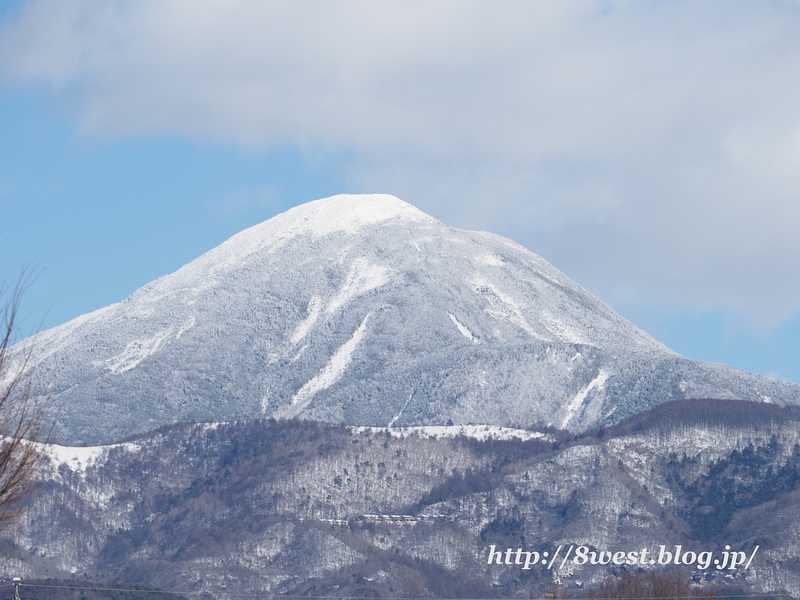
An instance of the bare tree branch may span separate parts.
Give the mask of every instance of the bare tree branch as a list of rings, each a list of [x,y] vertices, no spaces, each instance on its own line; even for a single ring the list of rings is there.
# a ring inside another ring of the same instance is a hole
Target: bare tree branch
[[[42,456],[35,442],[44,441],[44,416],[43,407],[37,404],[32,394],[34,346],[32,340],[14,348],[18,335],[18,321],[20,304],[25,291],[32,281],[33,275],[30,269],[25,269],[14,287],[0,286],[0,378],[0,532],[5,531],[20,515],[25,506],[25,501],[32,489],[33,477],[37,465]]]

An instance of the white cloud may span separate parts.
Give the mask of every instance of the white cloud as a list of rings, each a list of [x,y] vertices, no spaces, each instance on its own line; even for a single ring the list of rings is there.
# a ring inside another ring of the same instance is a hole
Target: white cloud
[[[134,2],[35,0],[0,30],[0,68],[9,82],[41,82],[77,107],[83,134],[99,138],[174,132],[199,140],[232,143],[254,150],[291,144],[311,153],[351,153],[348,175],[357,188],[395,193],[450,223],[508,233],[540,253],[607,300],[624,299],[679,308],[733,308],[772,323],[800,310],[800,7],[795,3],[742,1],[718,2],[477,2],[436,0],[429,2],[303,2],[138,0]]]

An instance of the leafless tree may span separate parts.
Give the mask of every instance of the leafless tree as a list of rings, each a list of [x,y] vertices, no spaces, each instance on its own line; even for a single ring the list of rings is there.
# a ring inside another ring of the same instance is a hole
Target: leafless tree
[[[0,532],[4,532],[20,515],[25,505],[25,501],[32,489],[34,471],[42,455],[36,442],[43,441],[45,418],[42,405],[36,403],[32,395],[33,369],[33,343],[23,343],[11,349],[20,336],[18,331],[20,302],[25,291],[32,280],[31,271],[26,268],[15,285],[11,286],[0,285]]]
[[[699,598],[712,599],[717,597],[716,592],[693,587],[688,574],[680,571],[659,572],[654,570],[649,572],[642,572],[634,574],[627,572],[617,577],[610,577],[602,583],[596,591],[582,596],[582,598],[607,599],[635,599],[642,600],[657,599],[680,600],[692,598]]]

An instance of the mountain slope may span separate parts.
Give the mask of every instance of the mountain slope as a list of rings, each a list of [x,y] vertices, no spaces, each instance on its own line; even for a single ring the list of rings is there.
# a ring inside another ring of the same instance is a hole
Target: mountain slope
[[[749,594],[782,591],[795,598],[800,592],[797,541],[800,530],[800,416],[796,410],[748,402],[697,400],[663,404],[597,436],[572,436],[562,431],[526,441],[423,436],[407,430],[334,426],[305,421],[254,421],[220,424],[179,424],[121,444],[89,448],[51,447],[30,511],[17,530],[0,566],[0,577],[69,577],[76,574],[108,584],[143,583],[199,599],[270,595],[344,597],[526,597],[540,598],[558,579],[573,594],[621,569],[608,561],[584,564],[571,560],[524,570],[520,564],[487,565],[490,546],[541,552],[583,545],[602,552],[647,548],[653,558],[661,545],[693,553],[712,552],[720,560],[727,549],[754,557],[749,568],[730,571],[723,565],[675,567],[687,580],[693,572],[730,590],[746,585]],[[362,587],[371,582],[378,589],[365,594]],[[649,565],[659,573],[667,567]]]
[[[743,398],[787,404],[800,402],[800,388],[719,365],[701,364],[680,357],[631,324],[535,254],[509,240],[491,234],[453,229],[390,195],[335,196],[303,205],[240,233],[174,273],[146,285],[125,300],[39,335],[37,380],[48,384],[36,392],[55,397],[59,411],[58,439],[74,444],[108,442],[173,422],[225,420],[269,416],[369,425],[486,424],[521,427],[549,425],[578,431],[613,422],[667,400],[688,397]]]

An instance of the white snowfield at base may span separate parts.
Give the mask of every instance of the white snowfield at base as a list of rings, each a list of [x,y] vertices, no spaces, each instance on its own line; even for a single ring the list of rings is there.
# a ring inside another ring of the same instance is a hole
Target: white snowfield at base
[[[350,428],[356,433],[369,432],[373,434],[387,433],[393,437],[404,438],[414,436],[424,439],[452,438],[461,436],[475,439],[481,441],[492,439],[497,440],[510,440],[514,439],[524,441],[535,439],[546,441],[554,441],[553,436],[547,433],[495,426],[483,425],[447,425],[441,426],[382,427],[356,427]]]
[[[110,450],[114,448],[122,448],[129,452],[137,452],[141,446],[135,443],[127,443],[80,447],[74,447],[55,444],[45,444],[39,443],[33,444],[52,461],[57,470],[59,466],[64,465],[74,472],[85,472],[88,467],[105,458]]]
[[[449,425],[443,426],[391,427],[376,427],[362,426],[349,428],[356,434],[370,433],[372,435],[387,434],[397,438],[407,438],[413,436],[423,439],[455,438],[461,436],[483,441],[488,440],[513,440],[526,441],[536,439],[544,441],[554,441],[553,436],[547,433],[495,426],[479,425]],[[142,449],[141,443],[126,442],[122,443],[95,446],[75,447],[53,444],[34,443],[38,450],[48,457],[56,470],[62,465],[77,473],[84,473],[90,466],[103,462],[112,449],[122,449],[127,452],[136,453]],[[197,423],[196,428],[204,432],[215,430],[227,422]]]

